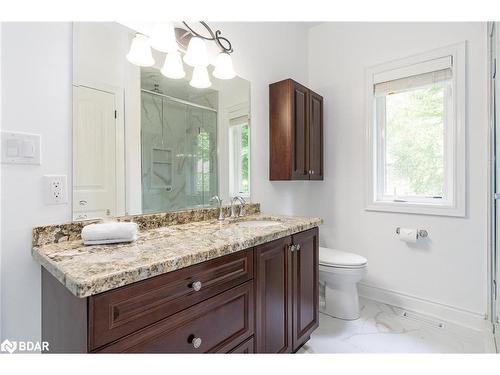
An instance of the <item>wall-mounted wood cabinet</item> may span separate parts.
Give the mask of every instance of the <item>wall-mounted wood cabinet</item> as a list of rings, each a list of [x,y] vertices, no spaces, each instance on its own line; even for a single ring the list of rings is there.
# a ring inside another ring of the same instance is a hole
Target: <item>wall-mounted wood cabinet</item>
[[[269,85],[270,131],[270,180],[323,180],[323,97],[291,79],[278,82]]]

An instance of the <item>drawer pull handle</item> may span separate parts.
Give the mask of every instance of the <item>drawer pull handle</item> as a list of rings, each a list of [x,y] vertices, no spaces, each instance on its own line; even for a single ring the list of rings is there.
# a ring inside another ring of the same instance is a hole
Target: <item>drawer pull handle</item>
[[[192,289],[195,291],[199,291],[201,289],[202,285],[201,281],[197,281],[192,283]],[[201,339],[200,340],[201,342]]]
[[[196,337],[192,340],[192,344],[195,349],[197,349],[201,346],[202,342],[202,339],[198,337]]]

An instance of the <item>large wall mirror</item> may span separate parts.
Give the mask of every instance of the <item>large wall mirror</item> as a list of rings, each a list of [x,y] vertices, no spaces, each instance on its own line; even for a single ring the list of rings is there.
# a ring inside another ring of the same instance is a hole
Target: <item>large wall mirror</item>
[[[212,197],[218,194],[227,204],[232,196],[239,195],[250,201],[250,83],[243,78],[219,79],[210,76],[211,86],[203,89],[190,86],[193,69],[184,64],[186,75],[180,79],[167,78],[160,72],[166,55],[153,49],[154,66],[139,67],[125,59],[137,30],[117,23],[74,23],[73,128],[73,220],[83,220],[113,216],[170,211],[208,206]],[[209,55],[217,56],[217,51],[209,49]]]

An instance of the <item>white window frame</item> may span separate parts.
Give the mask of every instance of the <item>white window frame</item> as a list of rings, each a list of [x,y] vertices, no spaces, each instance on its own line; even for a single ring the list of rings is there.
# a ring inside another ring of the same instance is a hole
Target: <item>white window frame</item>
[[[250,199],[251,192],[250,177],[251,170],[250,165],[250,154],[251,126],[248,105],[244,104],[233,106],[229,112],[229,124],[228,128],[229,132],[228,136],[229,144],[229,167],[230,169],[229,174],[230,196],[240,196],[247,199]],[[235,160],[235,155],[241,155],[240,143],[234,141],[234,138],[240,140],[241,134],[241,126],[243,123],[236,125],[230,124],[236,119],[242,118],[246,118],[246,124],[248,127],[248,138],[249,156],[248,165],[249,181],[248,192],[242,192],[240,177],[241,159]]]
[[[370,211],[378,211],[463,217],[466,213],[466,157],[465,129],[466,81],[465,72],[466,42],[456,44],[388,63],[379,65],[366,69],[366,114],[365,161],[366,169],[365,210]],[[390,77],[395,74],[404,74],[411,77],[414,66],[443,58],[451,55],[453,76],[451,80],[451,89],[452,95],[448,95],[449,104],[445,107],[452,110],[444,114],[451,120],[446,123],[450,125],[445,128],[445,177],[446,181],[445,186],[449,187],[451,191],[446,191],[446,199],[419,198],[402,196],[395,200],[380,196],[382,176],[384,170],[382,166],[384,153],[382,149],[384,133],[377,128],[383,118],[385,112],[375,108],[383,101],[376,101],[374,93],[374,83],[382,76]]]

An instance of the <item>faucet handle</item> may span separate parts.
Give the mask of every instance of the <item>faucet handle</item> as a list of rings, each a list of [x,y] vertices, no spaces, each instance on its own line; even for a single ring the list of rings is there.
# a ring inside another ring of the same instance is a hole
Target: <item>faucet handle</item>
[[[240,217],[245,215],[245,210],[244,205],[245,207],[246,202],[243,197],[239,196],[234,196],[231,201],[231,217]],[[239,213],[237,216],[236,213],[235,202],[237,201],[241,202],[240,203]]]
[[[222,205],[223,201],[217,194],[210,199],[210,202],[215,201],[216,201],[219,209],[219,215],[218,220],[220,221],[224,221],[224,211]]]
[[[218,206],[221,206],[222,204],[222,199],[217,195],[213,196],[209,201],[211,204],[211,202],[216,201]]]
[[[240,206],[239,216],[244,216],[245,214],[245,205],[246,201],[245,203],[244,199]]]

